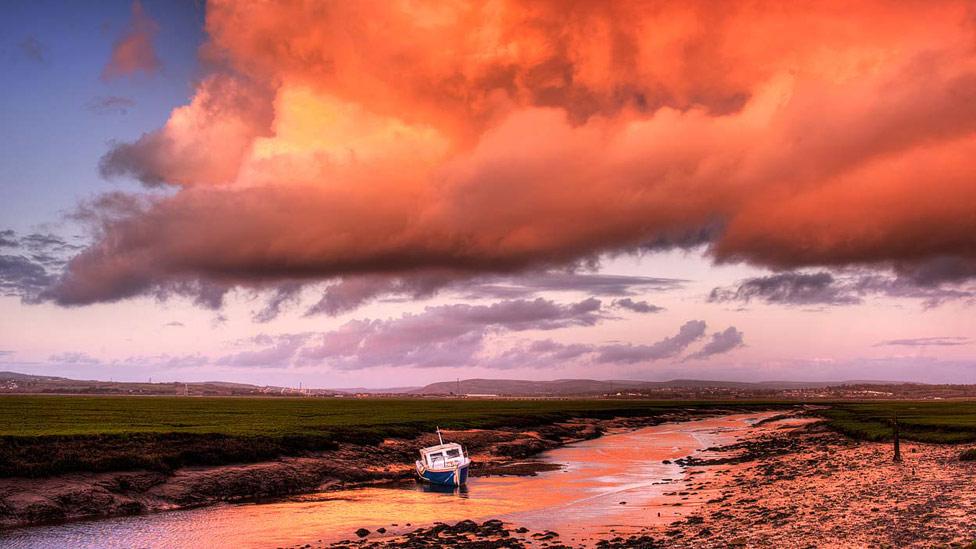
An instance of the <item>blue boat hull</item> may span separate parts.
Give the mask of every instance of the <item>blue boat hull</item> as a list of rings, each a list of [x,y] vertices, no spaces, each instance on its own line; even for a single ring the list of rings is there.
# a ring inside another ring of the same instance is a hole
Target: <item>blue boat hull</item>
[[[445,470],[432,470],[424,468],[418,468],[418,474],[421,479],[434,485],[449,486],[460,486],[466,484],[469,464],[464,464],[455,469]]]

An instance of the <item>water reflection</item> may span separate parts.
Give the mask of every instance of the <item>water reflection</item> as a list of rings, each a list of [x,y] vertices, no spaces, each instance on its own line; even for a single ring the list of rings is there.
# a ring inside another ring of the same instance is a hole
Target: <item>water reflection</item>
[[[461,498],[469,498],[468,486],[464,485],[459,487],[455,486],[435,485],[417,481],[413,484],[416,490],[426,493],[437,493],[457,496]]]

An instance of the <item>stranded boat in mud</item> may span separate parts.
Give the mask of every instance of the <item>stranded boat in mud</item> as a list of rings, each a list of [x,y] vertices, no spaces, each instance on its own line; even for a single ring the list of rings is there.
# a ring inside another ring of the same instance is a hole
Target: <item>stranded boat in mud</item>
[[[467,458],[461,445],[456,443],[444,443],[438,427],[437,432],[440,444],[435,446],[424,448],[420,450],[421,459],[416,462],[417,473],[421,479],[432,484],[447,486],[461,486],[466,483],[468,470],[471,460]]]

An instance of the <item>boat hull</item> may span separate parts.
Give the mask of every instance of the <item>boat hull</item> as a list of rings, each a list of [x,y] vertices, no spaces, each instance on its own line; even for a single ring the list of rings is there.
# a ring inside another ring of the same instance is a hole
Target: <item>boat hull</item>
[[[422,480],[431,484],[443,486],[461,486],[466,484],[470,462],[469,461],[456,467],[445,469],[430,469],[425,467],[421,462],[417,462],[417,471],[418,475]]]

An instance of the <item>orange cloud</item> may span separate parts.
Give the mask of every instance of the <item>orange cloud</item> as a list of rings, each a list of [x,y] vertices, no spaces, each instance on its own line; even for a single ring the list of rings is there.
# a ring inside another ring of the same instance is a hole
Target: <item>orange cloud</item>
[[[973,16],[965,2],[816,4],[617,2],[343,2],[247,3],[218,1],[208,4],[206,58],[219,69],[202,81],[191,104],[175,110],[164,127],[131,144],[118,145],[101,162],[104,175],[135,175],[148,184],[178,185],[175,194],[129,208],[90,211],[98,241],[74,260],[53,295],[64,304],[110,300],[192,281],[252,285],[373,273],[510,271],[571,263],[603,254],[659,246],[707,244],[713,257],[775,266],[920,264],[943,257],[976,260],[976,155],[976,59]]]
[[[152,41],[159,29],[158,24],[146,14],[139,0],[135,0],[132,5],[132,17],[123,35],[114,43],[110,60],[104,68],[102,74],[103,80],[130,75],[140,71],[151,73],[159,69],[161,64],[156,54]]]

